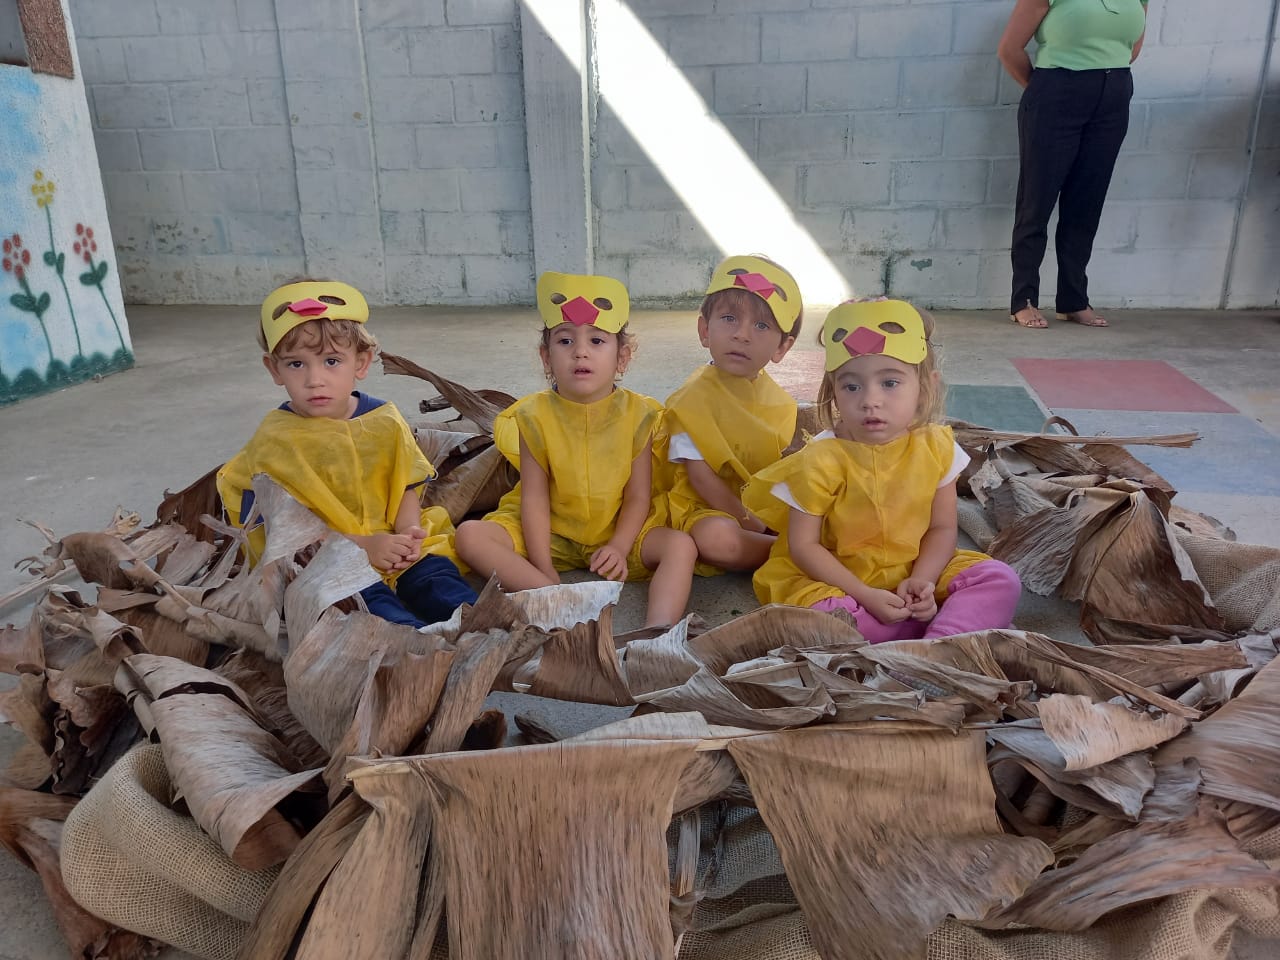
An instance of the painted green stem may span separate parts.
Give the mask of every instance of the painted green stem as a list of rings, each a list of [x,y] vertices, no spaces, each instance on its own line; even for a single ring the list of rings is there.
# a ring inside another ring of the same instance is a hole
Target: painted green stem
[[[57,263],[57,254],[52,225],[51,214],[47,203],[44,207],[46,213],[50,242],[50,252],[55,260],[55,270],[64,292],[76,340],[78,356],[84,356],[77,322],[68,289],[65,281],[63,263]]]
[[[43,333],[46,342],[50,364],[54,363],[55,357],[50,336],[42,315],[44,311],[39,309],[34,309],[30,311],[34,313]],[[32,292],[24,272],[18,279],[25,295],[34,303],[38,303],[39,301]]]

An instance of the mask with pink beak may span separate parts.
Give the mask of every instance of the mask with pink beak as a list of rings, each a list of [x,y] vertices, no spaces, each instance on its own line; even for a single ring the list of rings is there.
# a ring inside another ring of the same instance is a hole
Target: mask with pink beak
[[[908,303],[898,300],[849,301],[832,308],[825,320],[820,340],[826,351],[825,369],[829,372],[836,370],[852,358],[869,354],[885,355],[914,366],[925,359],[928,346],[923,320],[917,310]]]
[[[289,330],[305,322],[320,319],[346,320],[364,324],[369,319],[369,308],[365,298],[354,286],[338,281],[303,281],[282,286],[271,292],[261,306],[261,323],[268,352],[272,351]]]
[[[537,305],[546,327],[551,330],[563,323],[570,323],[577,326],[592,325],[603,331],[617,334],[629,319],[629,298],[625,286],[614,278],[597,275],[574,275],[545,271],[538,279],[536,290]]]

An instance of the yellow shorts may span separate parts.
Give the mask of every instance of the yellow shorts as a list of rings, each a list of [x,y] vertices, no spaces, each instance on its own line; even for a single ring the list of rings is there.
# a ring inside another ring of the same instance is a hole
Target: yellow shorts
[[[604,544],[585,545],[553,533],[550,538],[552,565],[558,570],[588,569],[592,554]],[[515,551],[524,557],[528,556],[517,502],[514,510],[502,507],[482,518],[500,526],[511,538]],[[651,513],[637,537],[627,557],[627,581],[643,581],[651,578],[652,573],[641,560],[641,550],[645,538],[651,530],[658,526],[660,517]]]

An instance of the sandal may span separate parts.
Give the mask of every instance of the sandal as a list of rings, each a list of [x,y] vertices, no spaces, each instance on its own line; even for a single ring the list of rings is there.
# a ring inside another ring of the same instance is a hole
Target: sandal
[[[1011,321],[1025,328],[1032,329],[1042,329],[1047,328],[1048,324],[1046,319],[1037,307],[1029,303],[1025,307],[1010,316]]]
[[[1097,314],[1092,308],[1088,307],[1083,310],[1057,314],[1057,319],[1061,321],[1072,322],[1089,327],[1108,327],[1109,323],[1105,318]]]

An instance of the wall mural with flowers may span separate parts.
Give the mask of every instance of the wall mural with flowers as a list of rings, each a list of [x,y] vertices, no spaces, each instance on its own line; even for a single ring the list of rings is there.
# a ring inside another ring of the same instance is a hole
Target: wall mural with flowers
[[[79,79],[34,74],[23,66],[0,64],[0,117],[4,117],[4,135],[0,137],[0,405],[129,368],[134,361],[118,278],[110,255],[113,248],[84,89]]]

